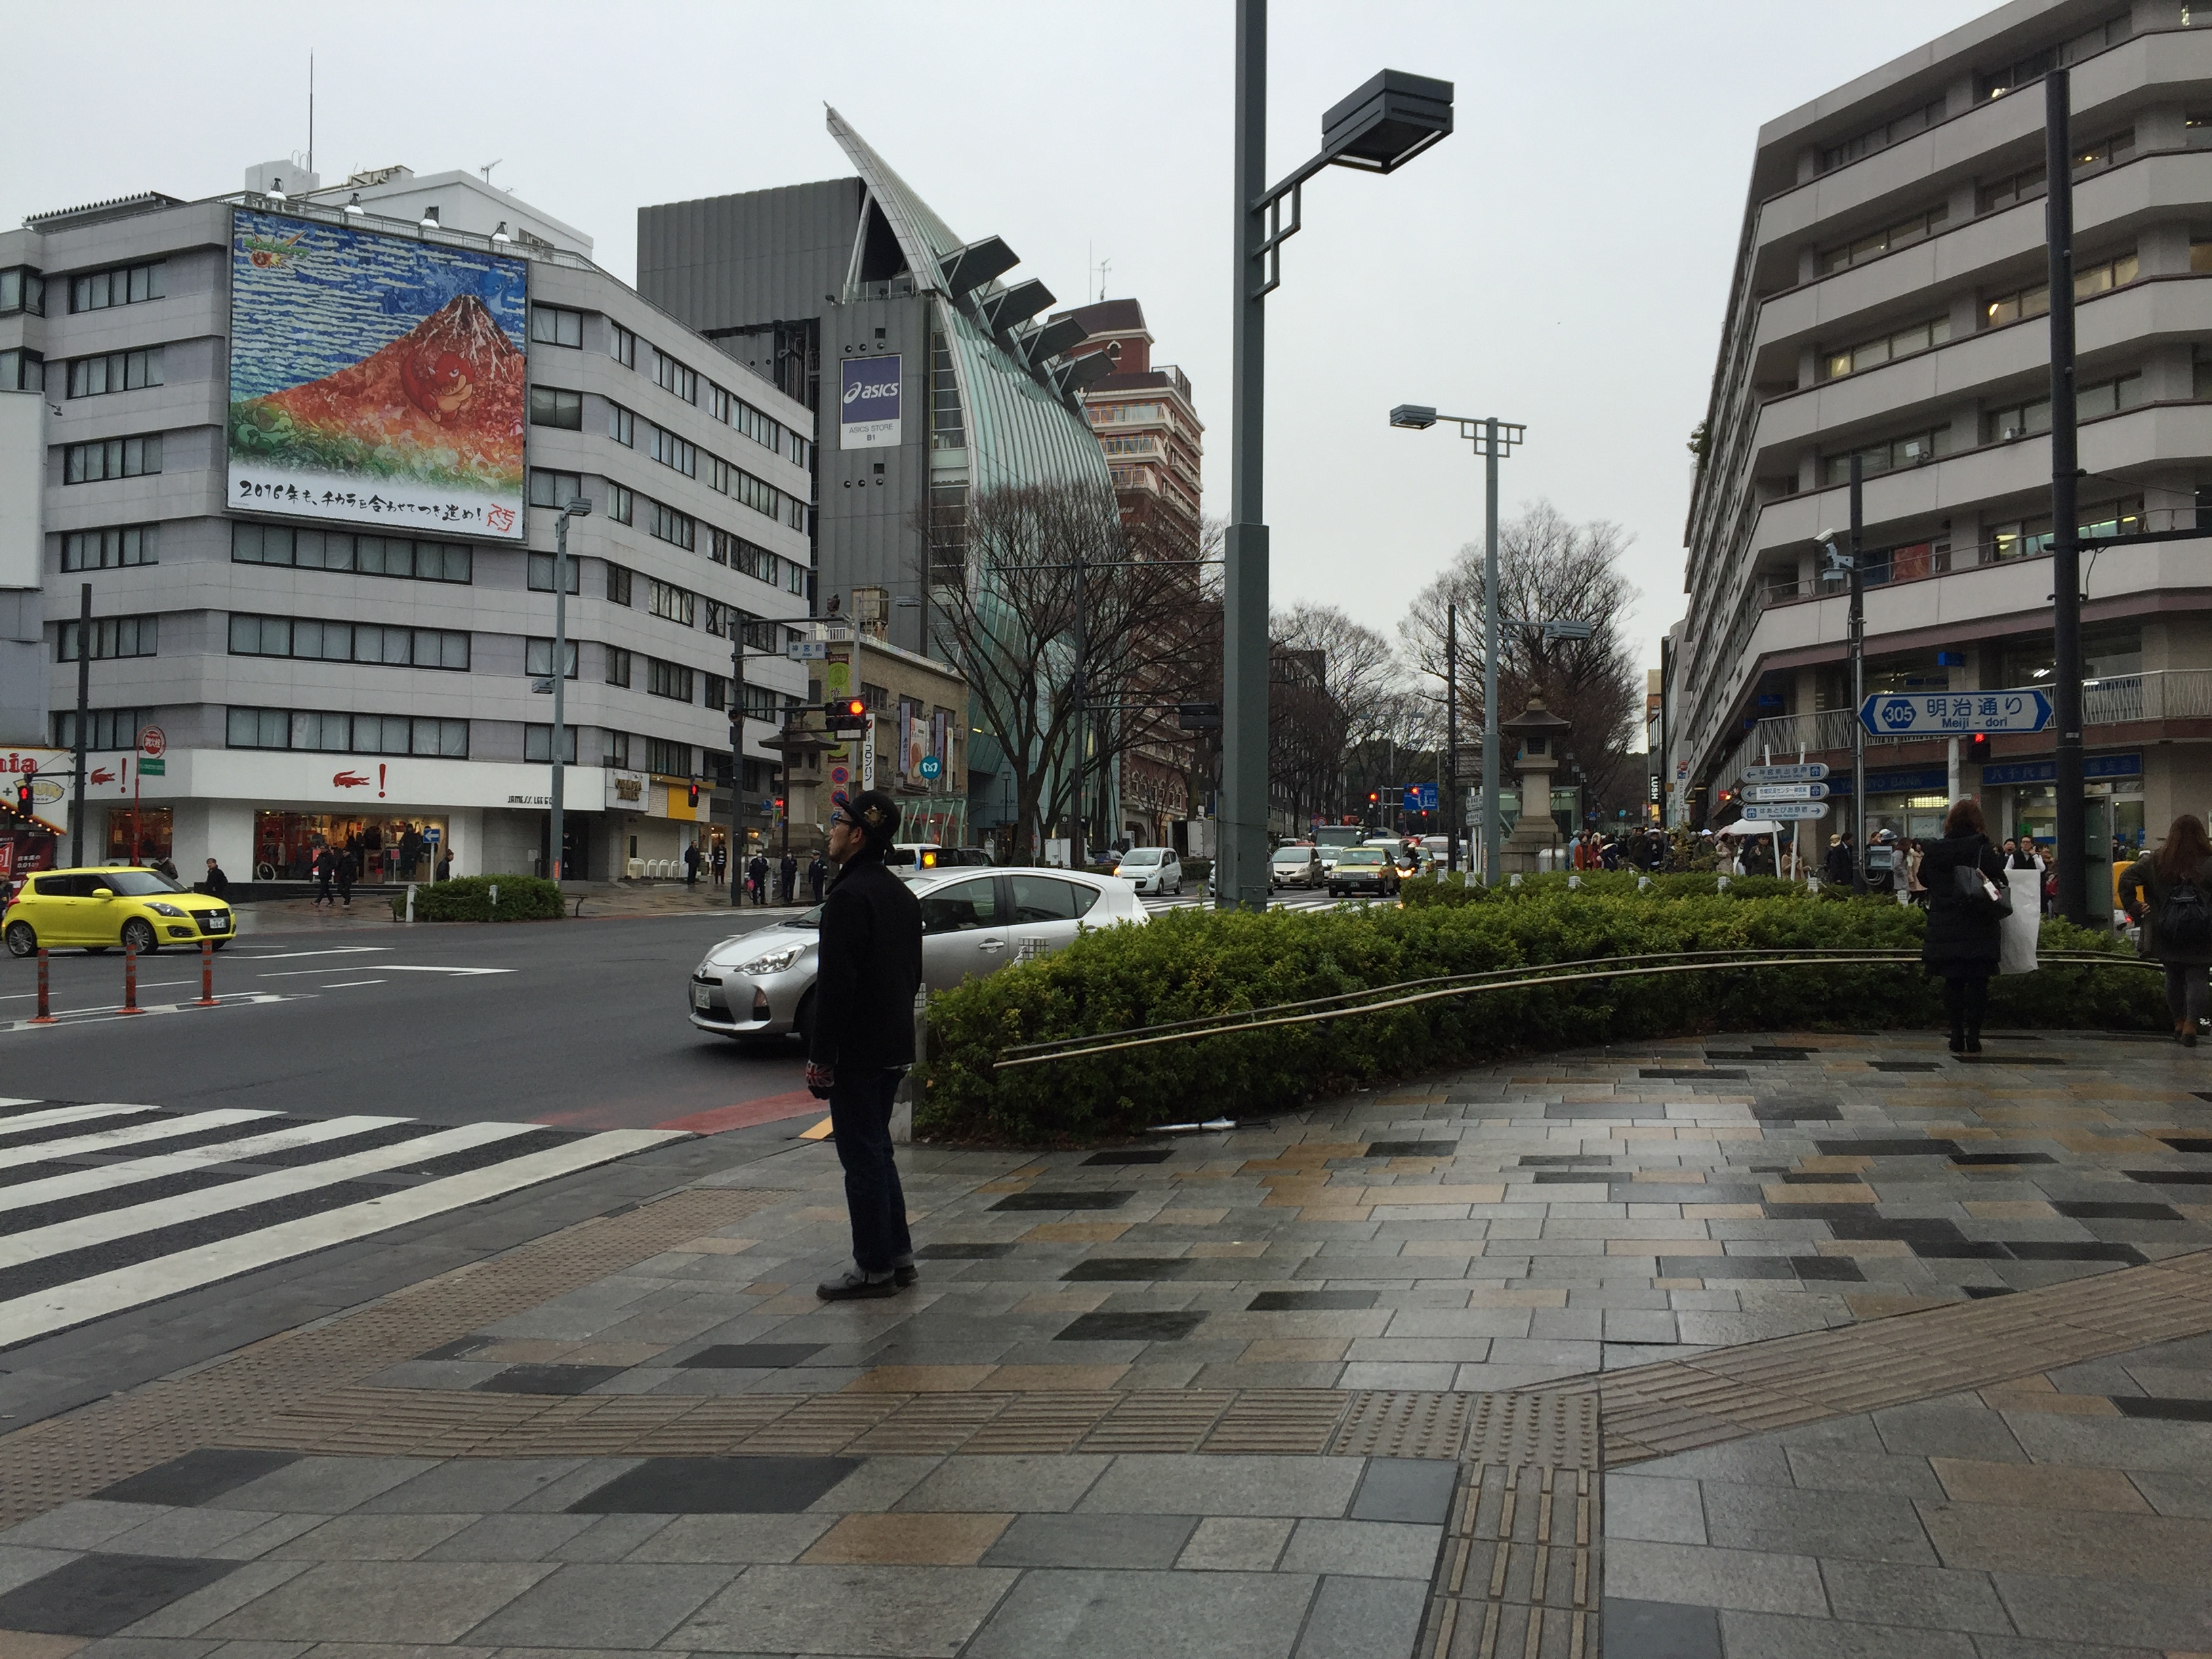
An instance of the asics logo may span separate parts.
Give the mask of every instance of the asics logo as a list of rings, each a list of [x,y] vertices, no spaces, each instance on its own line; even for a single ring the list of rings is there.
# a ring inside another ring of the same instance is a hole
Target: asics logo
[[[899,390],[899,381],[893,380],[872,386],[856,383],[848,387],[843,394],[842,402],[848,404],[863,398],[872,399],[896,397]]]

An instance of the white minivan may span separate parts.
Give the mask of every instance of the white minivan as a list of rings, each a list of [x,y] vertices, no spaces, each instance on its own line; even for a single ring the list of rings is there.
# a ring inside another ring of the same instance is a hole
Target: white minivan
[[[1140,894],[1180,894],[1182,887],[1181,855],[1172,848],[1134,847],[1123,853],[1114,872]]]

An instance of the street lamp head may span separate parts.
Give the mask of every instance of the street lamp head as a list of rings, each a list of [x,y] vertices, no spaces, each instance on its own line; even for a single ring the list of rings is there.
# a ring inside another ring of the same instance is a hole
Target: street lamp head
[[[1419,430],[1427,429],[1437,423],[1437,415],[1436,407],[1407,404],[1394,407],[1389,415],[1389,422],[1393,427]]]
[[[593,508],[590,499],[579,496],[571,499],[562,509],[562,518],[574,517],[580,518],[589,515]]]
[[[1324,113],[1322,155],[1329,163],[1388,173],[1452,131],[1453,83],[1386,69]]]

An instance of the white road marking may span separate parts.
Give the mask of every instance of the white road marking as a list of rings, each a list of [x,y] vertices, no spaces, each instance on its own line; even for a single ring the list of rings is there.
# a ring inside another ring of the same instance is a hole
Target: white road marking
[[[374,965],[380,973],[406,972],[435,973],[455,976],[471,976],[509,974],[518,970],[503,968],[458,967],[382,963]],[[301,970],[286,970],[261,974],[259,977],[283,977],[303,976],[333,971],[358,971],[349,964]]]
[[[203,1112],[83,1134],[0,1148],[0,1168],[44,1162],[55,1158],[107,1151],[130,1145],[176,1138],[216,1127],[279,1115],[275,1111],[232,1109]]]
[[[139,1113],[160,1109],[149,1105],[113,1103],[105,1103],[54,1108],[0,1119],[0,1139],[29,1129],[132,1113]]]
[[[350,981],[343,981],[326,984],[324,988],[347,988],[382,984],[388,981],[380,978]]]
[[[178,1196],[125,1207],[0,1237],[0,1267],[18,1266],[58,1254],[115,1242],[147,1231],[313,1190],[362,1175],[373,1174],[533,1132],[541,1126],[512,1123],[484,1123],[460,1127],[411,1140]]]
[[[22,1208],[88,1193],[112,1189],[212,1164],[247,1161],[275,1152],[354,1136],[408,1120],[391,1116],[355,1115],[319,1121],[257,1135],[75,1171],[65,1175],[0,1188],[0,1212]]]
[[[241,960],[255,960],[295,959],[325,955],[388,951],[397,947],[364,945],[356,945],[315,950],[276,953],[241,953]]]
[[[0,1348],[82,1322],[577,1171],[684,1136],[678,1131],[611,1131],[352,1205],[0,1302]]]

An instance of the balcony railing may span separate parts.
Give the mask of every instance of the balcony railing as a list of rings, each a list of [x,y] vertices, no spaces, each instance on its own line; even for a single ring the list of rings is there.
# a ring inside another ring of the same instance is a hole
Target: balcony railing
[[[2084,727],[2156,720],[2212,720],[2212,670],[2169,670],[2123,676],[2109,676],[2083,683]],[[1809,755],[1849,750],[1856,720],[1854,711],[1838,709],[1759,720],[1741,736],[1715,776],[1724,784],[1740,777],[1745,767],[1760,764],[1770,751],[1778,761],[1793,760],[1801,749]],[[1869,736],[1865,739],[1869,751],[1894,748],[1900,744],[1928,741],[1924,738]]]

